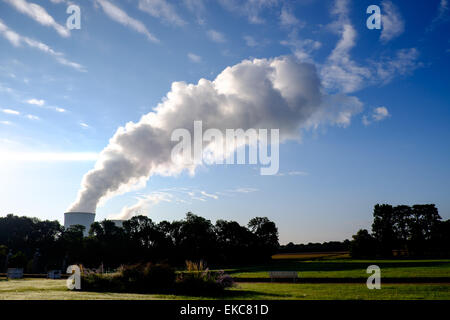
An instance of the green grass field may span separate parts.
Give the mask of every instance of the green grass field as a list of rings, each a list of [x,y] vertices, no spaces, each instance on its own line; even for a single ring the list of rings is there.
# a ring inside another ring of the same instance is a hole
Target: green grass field
[[[267,264],[250,267],[239,267],[224,269],[234,277],[267,278],[269,271],[298,271],[301,278],[311,277],[330,278],[356,278],[367,279],[368,275],[366,270],[369,265],[375,264],[381,268],[381,290],[369,290],[364,283],[317,283],[312,284],[302,283],[239,282],[236,287],[226,291],[220,298],[148,294],[99,293],[91,292],[74,292],[67,289],[64,280],[30,279],[18,280],[0,280],[0,299],[48,299],[52,300],[95,299],[131,299],[135,300],[164,299],[297,299],[312,300],[321,299],[325,300],[336,299],[372,299],[376,300],[393,299],[399,300],[406,299],[439,299],[450,300],[450,283],[396,284],[383,284],[383,278],[403,278],[407,283],[409,278],[424,277],[450,277],[450,260],[356,260],[345,258],[340,255],[296,254],[285,257],[279,256]]]
[[[307,260],[287,258],[288,259],[277,259],[268,264],[250,267],[239,267],[226,269],[233,277],[258,278],[269,278],[269,271],[298,271],[300,277],[311,278],[367,278],[366,268],[370,265],[378,265],[381,269],[381,274],[382,278],[403,278],[426,277],[450,277],[450,260],[364,260],[342,259],[328,259],[330,258],[311,260]]]
[[[144,294],[102,293],[69,291],[65,285],[65,280],[29,279],[20,280],[0,281],[0,299],[17,300],[146,300],[169,299],[260,299],[289,300],[293,299],[312,300],[337,300],[360,299],[368,300],[419,299],[427,299],[432,300],[441,299],[450,300],[450,284],[422,284],[416,285],[408,284],[382,285],[381,290],[368,290],[365,285],[359,284],[295,284],[273,283],[240,283],[234,288],[227,290],[225,295],[213,298],[209,297]]]

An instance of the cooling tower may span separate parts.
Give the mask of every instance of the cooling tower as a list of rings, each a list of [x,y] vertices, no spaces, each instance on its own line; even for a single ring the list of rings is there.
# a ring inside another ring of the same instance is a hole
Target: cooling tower
[[[81,225],[85,227],[84,234],[84,236],[87,236],[89,232],[92,223],[94,223],[95,217],[95,213],[81,212],[66,212],[64,215],[64,227],[67,228],[74,225]]]

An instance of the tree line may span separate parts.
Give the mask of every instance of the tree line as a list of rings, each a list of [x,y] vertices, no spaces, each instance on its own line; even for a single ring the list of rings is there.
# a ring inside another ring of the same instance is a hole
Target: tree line
[[[352,257],[390,257],[394,255],[416,257],[439,257],[450,256],[450,220],[443,221],[435,205],[431,204],[415,205],[411,206],[403,205],[394,206],[387,204],[378,204],[374,206],[373,214],[372,233],[365,229],[361,229],[354,235],[350,245],[350,249]]]
[[[7,259],[9,267],[24,267],[27,272],[41,272],[52,269],[60,269],[71,264],[83,264],[90,267],[97,267],[102,264],[106,267],[114,268],[120,265],[151,261],[155,262],[164,261],[174,265],[181,265],[187,260],[204,260],[212,264],[236,264],[266,261],[279,249],[277,225],[266,217],[254,217],[245,227],[234,221],[219,220],[214,224],[209,220],[189,212],[184,219],[172,222],[164,221],[156,223],[146,216],[136,216],[123,222],[123,227],[117,227],[112,221],[106,220],[92,224],[87,237],[83,236],[84,226],[77,225],[66,228],[62,227],[58,221],[42,221],[36,218],[22,217],[10,214],[0,219],[0,268],[4,268]]]

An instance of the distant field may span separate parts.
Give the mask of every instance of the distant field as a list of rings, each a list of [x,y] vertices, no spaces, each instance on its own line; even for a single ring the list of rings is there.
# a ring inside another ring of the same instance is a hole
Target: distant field
[[[245,266],[227,269],[225,270],[234,277],[241,278],[269,278],[269,271],[298,271],[300,277],[311,278],[367,278],[366,268],[370,265],[378,265],[381,269],[381,276],[385,278],[404,278],[427,277],[450,277],[450,260],[359,260],[340,258],[339,255],[333,256],[329,255],[325,255],[318,259],[318,257],[310,258],[304,258],[308,255],[301,254],[301,259],[292,257],[295,255],[278,255],[269,263],[252,267]]]
[[[31,279],[0,281],[0,299],[20,300],[134,300],[173,299],[270,299],[281,300],[292,299],[315,300],[331,300],[362,299],[366,300],[403,299],[427,299],[434,300],[439,299],[450,300],[450,284],[423,284],[413,285],[409,284],[383,285],[381,290],[368,290],[365,285],[357,284],[292,284],[270,283],[240,283],[237,287],[227,291],[224,296],[212,298],[208,297],[143,294],[104,293],[86,292],[75,292],[67,290],[64,280]]]
[[[272,259],[277,260],[284,260],[288,259],[301,260],[316,259],[321,258],[319,259],[334,258],[348,258],[350,257],[349,252],[313,252],[309,253],[288,253],[276,254],[272,256]]]

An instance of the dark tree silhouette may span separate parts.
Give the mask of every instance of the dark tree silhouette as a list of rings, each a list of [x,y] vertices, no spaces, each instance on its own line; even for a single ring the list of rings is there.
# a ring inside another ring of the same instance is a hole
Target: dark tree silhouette
[[[375,238],[365,229],[360,229],[355,236],[354,234],[352,239],[350,247],[350,253],[352,257],[357,258],[368,258],[375,257],[377,252],[377,242]]]

